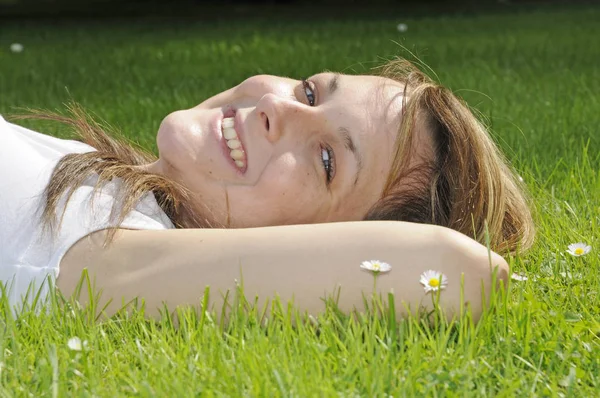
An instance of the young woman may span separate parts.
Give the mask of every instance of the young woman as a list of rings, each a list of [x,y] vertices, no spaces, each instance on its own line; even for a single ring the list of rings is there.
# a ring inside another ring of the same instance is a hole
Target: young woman
[[[342,310],[361,309],[364,295],[373,289],[373,275],[359,267],[363,261],[378,259],[391,265],[391,271],[378,275],[377,288],[382,294],[394,290],[399,314],[431,305],[428,282],[420,277],[428,269],[443,274],[440,304],[451,317],[467,301],[476,318],[482,309],[481,296],[491,293],[493,274],[506,282],[509,266],[499,254],[528,248],[533,238],[532,220],[522,190],[481,123],[459,99],[402,59],[387,63],[376,76],[321,73],[304,80],[262,75],[254,76],[190,109],[173,112],[162,121],[157,135],[158,159],[106,133],[74,106],[72,117],[38,113],[32,116],[70,123],[83,142],[56,139],[0,120],[0,279],[8,284],[5,294],[18,306],[29,286],[39,287],[48,275],[66,297],[73,294],[85,268],[101,295],[100,307],[110,300],[105,314],[112,315],[131,299],[144,299],[148,316],[158,316],[161,306],[198,305],[208,285],[212,309],[220,310],[224,295],[241,283],[248,298],[258,297],[261,304],[275,296],[313,314],[324,308],[324,297],[339,292],[338,305]],[[494,253],[482,244],[488,241]]]

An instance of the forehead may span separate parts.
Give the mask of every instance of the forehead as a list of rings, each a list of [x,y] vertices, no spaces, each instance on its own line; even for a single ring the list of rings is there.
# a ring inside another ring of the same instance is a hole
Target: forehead
[[[332,97],[332,102],[340,106],[340,122],[348,127],[360,151],[362,160],[362,169],[356,185],[347,183],[342,190],[343,199],[338,201],[335,212],[345,218],[364,213],[378,200],[388,175],[393,159],[394,144],[400,127],[404,90],[404,84],[389,79],[376,76],[362,76],[338,75],[338,87]],[[322,78],[327,82],[331,82],[334,74],[323,74]]]
[[[391,79],[377,76],[365,75],[347,75],[336,73],[321,73],[314,77],[324,81],[328,93],[332,91],[340,95],[335,95],[335,100],[346,104],[358,106],[369,112],[374,119],[384,116],[385,111],[389,116],[396,117],[401,110],[402,104],[402,98],[404,91],[405,84]]]
[[[339,109],[339,118],[342,123],[346,122],[351,127],[356,138],[361,140],[375,138],[380,141],[387,139],[389,143],[393,143],[400,125],[404,91],[404,84],[387,78],[365,75],[345,75],[330,73],[324,73],[316,76],[322,79],[326,87],[327,95],[333,92],[331,99],[331,105]]]
[[[360,133],[370,135],[374,134],[381,135],[384,131],[389,138],[395,138],[395,134],[399,127],[402,104],[404,85],[390,79],[374,76],[344,76],[343,81],[347,82],[346,87],[351,91],[357,95],[357,103],[364,111],[364,120],[367,124]]]

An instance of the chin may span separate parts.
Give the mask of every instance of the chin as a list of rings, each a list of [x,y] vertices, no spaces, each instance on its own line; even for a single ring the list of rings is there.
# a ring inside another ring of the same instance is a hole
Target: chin
[[[181,141],[183,137],[182,137],[187,129],[185,121],[186,120],[185,115],[182,114],[183,111],[178,111],[170,114],[165,117],[160,124],[159,129],[157,135],[157,143],[160,149],[161,143],[166,144],[176,141]]]
[[[157,146],[160,157],[166,160],[174,166],[176,166],[187,159],[193,159],[195,155],[192,149],[198,146],[194,141],[193,124],[189,117],[183,113],[186,111],[177,111],[164,118],[160,125],[157,135]]]

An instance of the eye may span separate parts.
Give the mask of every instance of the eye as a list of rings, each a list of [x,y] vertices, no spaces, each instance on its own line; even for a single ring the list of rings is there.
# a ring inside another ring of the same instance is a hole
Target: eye
[[[321,160],[323,165],[326,183],[326,186],[329,187],[335,175],[336,170],[335,165],[335,154],[332,148],[328,145],[322,144],[320,147],[321,154],[320,152]],[[316,100],[315,90],[313,87],[314,83],[306,79],[302,79],[302,84],[305,95],[310,106],[315,106]]]
[[[302,81],[303,89],[307,99],[310,106],[315,106],[315,94],[314,90],[311,86],[311,82],[305,79],[302,79]]]
[[[335,175],[335,170],[334,153],[332,149],[327,146],[321,146],[321,157],[325,173],[326,181],[326,185],[329,186],[331,182]]]

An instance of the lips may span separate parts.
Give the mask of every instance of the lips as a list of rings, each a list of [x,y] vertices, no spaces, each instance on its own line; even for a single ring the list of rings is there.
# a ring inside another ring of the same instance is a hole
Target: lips
[[[231,106],[227,106],[227,107],[223,109],[223,118],[228,118],[236,116],[237,110]]]

